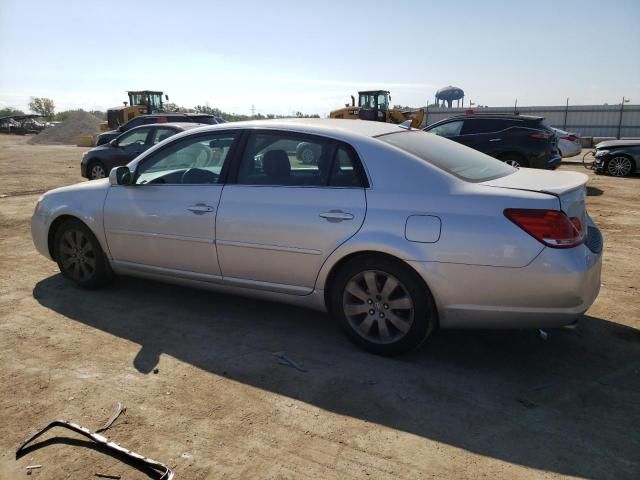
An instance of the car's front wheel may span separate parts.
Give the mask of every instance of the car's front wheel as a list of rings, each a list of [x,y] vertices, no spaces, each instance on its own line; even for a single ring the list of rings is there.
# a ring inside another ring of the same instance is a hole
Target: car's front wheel
[[[61,272],[64,276],[83,288],[96,288],[108,282],[112,276],[111,270],[106,257],[98,241],[91,231],[80,221],[73,219],[69,219],[59,226],[54,237],[55,258]]]
[[[99,161],[95,161],[90,162],[87,169],[88,173],[88,177],[90,180],[94,180],[107,177],[106,169],[103,164]]]
[[[611,176],[620,177],[628,176],[634,171],[634,166],[633,162],[629,157],[618,155],[608,160],[606,166],[606,170]]]
[[[355,257],[342,267],[336,276],[330,291],[330,307],[333,314],[354,342],[370,352],[382,355],[396,355],[410,351],[419,346],[432,332],[436,323],[436,313],[434,303],[430,293],[417,273],[409,267],[398,261],[384,257],[372,256]]]

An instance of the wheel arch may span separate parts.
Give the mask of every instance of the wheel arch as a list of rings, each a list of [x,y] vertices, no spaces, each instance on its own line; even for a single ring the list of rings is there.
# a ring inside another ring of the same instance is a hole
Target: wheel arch
[[[55,249],[54,242],[57,231],[66,220],[74,220],[83,224],[96,238],[106,256],[108,251],[102,241],[101,237],[88,222],[85,221],[81,216],[68,213],[62,213],[53,220],[50,225],[47,232],[47,246],[50,257],[56,262],[55,253]]]
[[[433,306],[435,313],[436,326],[439,324],[438,304],[435,298],[432,290],[421,274],[409,263],[398,256],[378,250],[366,249],[351,252],[338,260],[329,267],[329,271],[325,274],[321,285],[323,289],[325,308],[330,312],[330,296],[331,286],[341,268],[348,263],[356,258],[372,256],[401,263],[415,273],[422,286],[433,301]]]

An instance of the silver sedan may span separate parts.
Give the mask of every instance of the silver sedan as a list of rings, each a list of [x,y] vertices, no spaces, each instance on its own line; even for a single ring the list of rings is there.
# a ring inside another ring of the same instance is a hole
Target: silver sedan
[[[63,275],[82,287],[96,288],[115,275],[131,275],[293,304],[330,312],[357,345],[378,354],[393,355],[418,347],[435,328],[507,328],[556,327],[572,323],[593,304],[600,287],[602,237],[585,210],[586,176],[581,173],[517,169],[457,143],[420,131],[385,123],[345,120],[293,120],[235,123],[205,127],[178,134],[148,150],[126,166],[113,169],[109,178],[52,190],[41,196],[32,219],[32,236],[38,251],[58,264]],[[296,153],[301,142],[313,147],[317,155],[313,162],[300,161]]]

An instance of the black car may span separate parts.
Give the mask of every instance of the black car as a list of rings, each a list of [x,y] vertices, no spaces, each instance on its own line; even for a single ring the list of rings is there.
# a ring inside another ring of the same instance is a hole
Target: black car
[[[597,144],[593,153],[595,160],[593,167],[597,173],[606,173],[612,176],[622,177],[630,175],[634,173],[640,173],[640,138],[633,140],[614,140],[604,141]]]
[[[162,113],[138,116],[120,126],[115,130],[110,131],[99,134],[96,138],[96,147],[105,144],[127,131],[135,127],[149,124],[175,122],[180,123],[190,123],[213,124],[224,123],[223,119],[210,114],[188,113]]]
[[[204,126],[204,124],[194,123],[162,123],[164,124],[144,125],[133,128],[106,144],[92,148],[83,157],[81,161],[81,175],[91,180],[107,177],[112,168],[125,165],[143,152],[160,142],[176,134],[189,129]]]
[[[467,114],[448,118],[428,126],[423,130],[445,137],[494,157],[514,166],[547,169],[555,169],[560,165],[561,159],[557,144],[557,136],[553,130],[543,122],[543,117],[516,115],[474,114]]]

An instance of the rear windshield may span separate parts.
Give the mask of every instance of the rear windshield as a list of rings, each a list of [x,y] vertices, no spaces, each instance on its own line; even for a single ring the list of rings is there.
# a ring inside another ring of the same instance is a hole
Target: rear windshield
[[[453,141],[425,132],[417,130],[401,132],[379,136],[377,139],[397,147],[461,179],[471,182],[481,182],[505,176],[514,173],[517,169],[487,155],[459,144]]]

